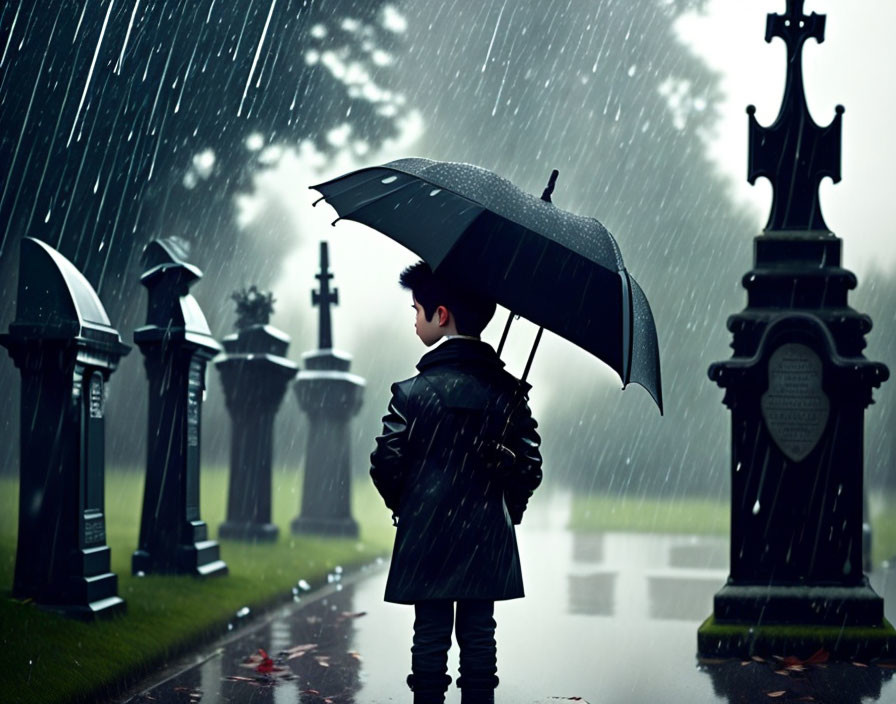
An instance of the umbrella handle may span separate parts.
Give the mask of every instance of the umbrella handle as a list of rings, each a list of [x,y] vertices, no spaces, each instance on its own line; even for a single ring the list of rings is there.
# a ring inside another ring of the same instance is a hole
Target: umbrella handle
[[[510,310],[507,321],[505,325],[499,345],[497,349],[497,354],[500,359],[500,356],[510,328],[510,326],[514,317],[514,313]]]
[[[525,382],[531,367],[537,347],[540,341],[544,328],[540,326],[537,333],[522,376],[520,381]]]

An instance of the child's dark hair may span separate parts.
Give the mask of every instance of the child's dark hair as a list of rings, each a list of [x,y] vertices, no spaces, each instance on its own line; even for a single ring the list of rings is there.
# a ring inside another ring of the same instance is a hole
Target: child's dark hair
[[[478,337],[496,312],[496,303],[481,297],[460,286],[445,281],[434,273],[426,262],[421,260],[401,271],[399,282],[402,287],[412,291],[414,297],[422,306],[427,320],[431,319],[439,305],[443,305],[450,310],[454,317],[458,333]]]

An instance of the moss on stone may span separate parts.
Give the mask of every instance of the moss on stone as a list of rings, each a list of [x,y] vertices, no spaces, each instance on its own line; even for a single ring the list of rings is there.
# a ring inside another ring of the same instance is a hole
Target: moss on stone
[[[711,614],[698,629],[698,651],[702,656],[727,657],[746,657],[754,655],[795,655],[808,656],[822,647],[836,659],[869,659],[896,655],[896,630],[885,618],[879,626],[817,626],[806,624],[777,624],[763,625],[739,624],[719,624]]]

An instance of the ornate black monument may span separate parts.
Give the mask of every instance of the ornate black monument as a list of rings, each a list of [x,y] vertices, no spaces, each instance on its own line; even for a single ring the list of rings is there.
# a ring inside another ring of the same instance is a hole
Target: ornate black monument
[[[16,320],[0,339],[21,372],[20,484],[17,550],[12,594],[17,598],[31,598],[42,607],[86,620],[123,611],[126,603],[117,595],[117,575],[110,572],[110,550],[106,543],[104,507],[104,436],[106,384],[121,358],[131,349],[122,343],[93,288],[76,268],[58,252],[38,239],[24,238],[21,243]]]
[[[200,519],[200,447],[201,405],[204,398],[206,363],[222,349],[211,336],[204,315],[188,289],[203,276],[198,268],[186,262],[187,250],[174,238],[152,241],[144,250],[142,261],[147,268],[140,280],[149,293],[147,324],[135,330],[134,339],[142,351],[149,383],[147,465],[139,545],[132,557],[132,573],[171,573],[207,576],[227,574],[227,566],[219,557],[219,543],[208,539],[207,524]]]
[[[870,657],[894,650],[896,633],[883,616],[883,601],[870,587],[863,570],[863,414],[872,399],[872,391],[888,378],[887,367],[864,358],[865,335],[872,328],[870,318],[851,309],[847,302],[848,291],[856,287],[856,276],[841,267],[841,242],[825,225],[818,200],[818,185],[824,176],[840,180],[840,138],[842,106],[830,125],[822,129],[813,122],[806,105],[801,72],[801,46],[810,37],[823,42],[825,16],[802,14],[802,0],[789,0],[786,15],[769,14],[765,41],[781,36],[788,46],[788,72],[783,105],[773,126],[760,127],[749,107],[749,181],[765,175],[775,188],[772,209],[765,231],[755,239],[754,268],[742,279],[749,296],[746,310],[729,318],[728,327],[733,334],[733,358],[711,365],[708,376],[725,389],[724,402],[732,413],[730,579],[714,599],[714,613],[698,631],[698,650],[705,655],[741,656],[756,653],[811,653],[821,646],[839,657]]]
[[[338,303],[338,289],[329,290],[328,251],[326,242],[320,242],[320,273],[315,276],[320,281],[320,291],[312,291],[312,305],[319,306],[319,349],[303,354],[304,370],[299,372],[294,388],[301,408],[307,414],[310,424],[305,464],[300,516],[292,521],[291,528],[294,533],[352,536],[358,536],[358,525],[351,515],[350,496],[351,474],[349,421],[360,409],[365,383],[362,378],[348,372],[352,356],[333,349],[329,305]]]
[[[274,420],[290,381],[295,377],[299,366],[285,358],[290,341],[289,336],[268,324],[273,308],[273,297],[259,292],[255,286],[232,295],[237,304],[237,332],[223,339],[224,355],[214,363],[219,371],[232,424],[231,437],[230,478],[226,521],[219,528],[219,537],[241,539],[275,541],[280,530],[271,520],[273,435]]]

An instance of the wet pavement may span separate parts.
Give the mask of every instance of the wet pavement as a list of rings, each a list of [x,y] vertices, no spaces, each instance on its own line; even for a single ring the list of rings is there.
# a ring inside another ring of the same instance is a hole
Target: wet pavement
[[[808,702],[855,704],[872,701],[896,702],[896,688],[889,668],[838,663],[786,667],[787,663],[750,661],[698,662],[695,656],[697,627],[712,610],[712,597],[727,578],[727,541],[683,536],[624,534],[572,534],[565,530],[569,495],[557,493],[535,502],[518,534],[527,598],[495,604],[500,685],[494,698],[498,704],[586,702],[590,704]],[[384,563],[330,585],[319,593],[306,596],[301,604],[284,607],[275,617],[206,649],[202,662],[165,679],[127,701],[133,704],[241,703],[276,704],[379,704],[413,701],[404,681],[409,671],[413,608],[382,602],[387,567]],[[888,619],[896,617],[896,572],[880,570],[871,576],[874,587],[886,597]],[[458,660],[456,643],[449,654],[449,673],[456,677]],[[458,704],[461,693],[452,685],[445,702]]]

